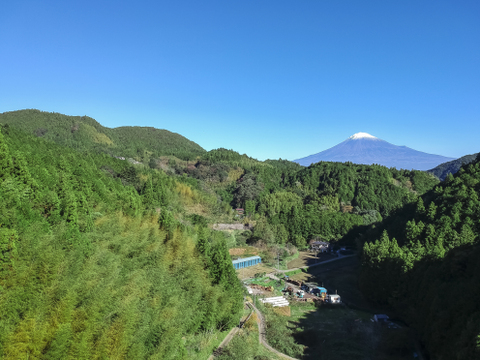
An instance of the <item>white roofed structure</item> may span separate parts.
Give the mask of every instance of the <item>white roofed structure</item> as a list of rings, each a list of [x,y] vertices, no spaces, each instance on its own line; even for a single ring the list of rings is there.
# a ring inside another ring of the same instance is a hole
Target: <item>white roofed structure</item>
[[[289,302],[284,297],[280,296],[278,297],[273,297],[262,299],[260,299],[261,302],[265,304],[267,303],[272,305],[274,307],[280,307],[289,306]]]

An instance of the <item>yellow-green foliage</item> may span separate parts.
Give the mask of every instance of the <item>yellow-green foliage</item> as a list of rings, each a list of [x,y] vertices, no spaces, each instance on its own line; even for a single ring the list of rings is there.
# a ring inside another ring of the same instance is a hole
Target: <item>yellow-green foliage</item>
[[[102,144],[113,145],[113,141],[106,135],[102,133],[100,133],[92,126],[85,123],[81,123],[80,125],[81,129],[82,130],[86,132],[92,139],[95,143]]]
[[[185,347],[185,337],[230,326],[238,321],[242,306],[240,283],[234,281],[235,273],[223,237],[211,242],[212,235],[204,233],[202,252],[198,250],[195,241],[197,230],[174,219],[185,210],[178,198],[196,200],[199,195],[188,186],[178,186],[178,194],[174,191],[176,180],[155,172],[155,177],[139,187],[139,172],[133,167],[109,156],[88,155],[85,159],[82,155],[10,129],[6,141],[0,133],[0,216],[0,359],[190,359],[205,349]],[[25,163],[17,153],[20,148],[25,152]],[[155,210],[161,208],[160,216]]]
[[[195,203],[197,203],[200,201],[201,197],[197,190],[193,189],[188,185],[183,183],[177,182],[175,186],[175,191],[180,195],[180,199],[183,204],[188,205]]]
[[[45,236],[38,241],[33,236],[22,240],[31,249],[14,276],[8,277],[4,283],[5,292],[0,296],[0,311],[2,330],[0,350],[4,359],[43,359],[47,358],[70,359],[125,359],[130,358],[189,359],[188,351],[183,347],[182,336],[199,328],[208,308],[212,306],[220,313],[226,311],[218,301],[225,295],[213,288],[196,251],[194,241],[177,230],[171,239],[165,242],[165,233],[159,229],[155,218],[132,218],[119,213],[96,220],[96,229],[92,236],[94,247],[93,255],[82,260],[77,253],[59,249],[59,237]],[[19,313],[15,318],[6,315],[11,311]],[[43,292],[35,290],[43,283]],[[210,304],[204,304],[202,298],[208,300]]]
[[[267,194],[264,199],[265,208],[266,212],[269,216],[274,216],[282,211],[286,213],[290,211],[292,207],[297,206],[297,207],[302,205],[302,198],[296,194],[291,192],[284,191],[281,191],[270,194]]]
[[[238,167],[236,168],[232,168],[228,173],[228,180],[234,182],[232,181],[237,181],[244,173],[244,169]]]

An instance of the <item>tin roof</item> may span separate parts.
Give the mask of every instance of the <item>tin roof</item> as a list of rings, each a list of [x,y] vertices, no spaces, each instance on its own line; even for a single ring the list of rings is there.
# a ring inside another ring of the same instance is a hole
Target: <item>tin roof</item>
[[[240,262],[248,261],[252,260],[259,259],[261,260],[260,256],[252,256],[254,257],[242,258],[235,260],[232,261],[233,264],[242,263]]]

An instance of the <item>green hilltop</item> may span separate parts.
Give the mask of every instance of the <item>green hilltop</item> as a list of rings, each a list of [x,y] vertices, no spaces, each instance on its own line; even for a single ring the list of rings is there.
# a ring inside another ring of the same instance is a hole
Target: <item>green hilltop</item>
[[[173,156],[185,160],[192,160],[206,152],[197,144],[176,133],[151,127],[120,127],[111,129],[103,126],[93,119],[87,116],[70,116],[30,109],[10,112],[0,113],[0,123],[13,126],[26,132],[81,151],[92,151],[103,152],[115,156],[135,159],[137,161],[149,163],[150,158],[157,158],[161,156]]]

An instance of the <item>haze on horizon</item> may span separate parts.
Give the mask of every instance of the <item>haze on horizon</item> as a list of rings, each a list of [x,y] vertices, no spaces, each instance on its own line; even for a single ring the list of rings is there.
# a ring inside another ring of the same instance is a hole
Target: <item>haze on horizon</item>
[[[122,3],[108,1],[100,3],[89,0],[74,4],[57,1],[19,1],[0,4],[0,112],[31,108],[71,115],[89,115],[108,128],[129,125],[152,126],[179,133],[208,150],[223,146],[262,160],[269,158],[298,159],[332,147],[358,132],[365,132],[396,145],[404,145],[419,151],[453,157],[479,152],[477,136],[480,131],[480,21],[480,2],[453,3],[449,1],[388,3],[380,1],[306,2],[299,4],[288,1],[226,3],[217,1],[154,2],[150,1]]]

